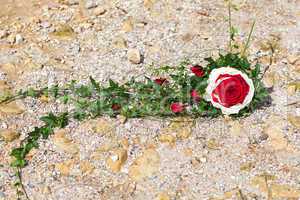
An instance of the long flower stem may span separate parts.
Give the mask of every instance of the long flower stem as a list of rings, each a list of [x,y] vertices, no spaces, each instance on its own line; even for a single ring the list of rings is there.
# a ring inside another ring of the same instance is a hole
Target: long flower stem
[[[22,176],[21,172],[22,174],[22,169],[19,167],[17,167],[17,172],[16,172],[19,183],[22,191],[25,196],[26,200],[30,200],[30,199],[25,188],[24,184],[23,183]],[[20,195],[18,194],[17,194],[18,196]]]
[[[229,22],[229,51],[232,52],[232,43],[231,45],[232,41],[232,29],[231,14],[231,0],[229,0],[228,3],[228,14],[229,20],[228,18]]]
[[[246,51],[249,47],[250,42],[252,34],[253,34],[253,32],[255,25],[255,19],[252,24],[251,29],[249,34],[245,45],[241,54],[242,57],[245,56]]]

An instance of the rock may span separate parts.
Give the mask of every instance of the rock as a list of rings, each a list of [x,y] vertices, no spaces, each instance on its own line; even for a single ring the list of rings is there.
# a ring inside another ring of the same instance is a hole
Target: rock
[[[20,134],[14,130],[12,129],[8,129],[4,130],[0,130],[0,137],[4,139],[5,142],[11,142],[20,137]]]
[[[300,56],[298,55],[289,55],[287,58],[288,62],[291,64],[296,64],[296,62],[300,60]]]
[[[230,126],[230,133],[235,136],[239,136],[243,134],[241,133],[244,133],[244,128],[242,124],[238,121],[234,120],[236,121],[231,121],[229,122]]]
[[[75,37],[76,35],[73,29],[70,25],[66,24],[62,24],[51,34],[54,36],[61,39],[71,39]]]
[[[122,124],[125,124],[127,120],[127,118],[123,115],[118,115],[117,117],[118,121]]]
[[[105,119],[101,118],[100,118],[94,122],[95,124],[92,129],[97,133],[103,135],[109,136],[113,136],[115,133],[115,128],[112,123]]]
[[[300,116],[296,116],[289,114],[288,117],[288,121],[295,127],[299,129],[300,129]]]
[[[0,39],[2,39],[8,36],[8,32],[5,30],[0,30]]]
[[[220,144],[218,142],[215,138],[211,138],[213,139],[209,139],[206,144],[207,148],[213,150],[218,150],[220,148]]]
[[[14,102],[10,102],[12,103],[4,104],[0,105],[0,111],[4,113],[5,114],[17,115],[22,113],[25,111]]]
[[[91,174],[94,170],[95,168],[91,162],[87,161],[81,161],[80,164],[80,169],[83,174]]]
[[[190,137],[192,132],[191,127],[186,127],[186,129],[182,129],[182,130],[177,132],[176,137],[181,140],[188,139]]]
[[[267,72],[264,77],[263,80],[264,83],[266,87],[271,88],[269,87],[273,87],[277,79],[277,78],[274,72]]]
[[[79,152],[79,148],[77,144],[73,143],[72,144],[72,140],[66,137],[66,130],[62,129],[61,129],[54,134],[53,141],[56,147],[57,147],[61,150],[67,153],[73,154],[77,154]]]
[[[157,0],[144,0],[144,7],[147,9],[151,9],[156,1]]]
[[[272,175],[264,174],[262,175],[258,175],[254,177],[251,181],[251,184],[256,187],[257,187],[263,192],[267,194],[273,198],[280,199],[298,199],[300,196],[300,189],[297,188],[292,186],[273,183],[276,179],[276,177]]]
[[[121,168],[126,161],[127,159],[127,150],[123,149],[115,149],[107,159],[106,161],[107,165],[111,171],[115,173],[120,171],[121,169]]]
[[[52,24],[47,21],[42,21],[44,22],[40,22],[42,23],[40,24],[42,28],[49,28],[51,25]]]
[[[129,170],[129,176],[135,181],[139,181],[152,176],[157,172],[159,171],[160,161],[160,157],[157,151],[156,150],[151,148],[152,149],[146,149],[140,157],[138,157],[130,167]]]
[[[182,118],[177,118],[172,121],[169,126],[161,130],[162,134],[165,134],[176,135],[176,138],[181,140],[189,138],[192,133],[192,120],[188,118],[186,118],[180,117]]]
[[[199,166],[201,162],[199,158],[198,157],[194,157],[191,159],[191,163],[193,167],[198,167]]]
[[[133,31],[133,19],[134,18],[130,17],[124,21],[122,25],[122,30],[125,32],[129,32]]]
[[[4,99],[9,96],[11,96],[11,88],[7,83],[6,81],[0,80],[0,101]]]
[[[9,87],[6,81],[2,80],[0,80],[0,90],[6,90],[11,88]]]
[[[207,157],[200,157],[199,160],[201,163],[206,163],[207,161]]]
[[[295,94],[297,90],[297,89],[296,85],[288,85],[287,88],[287,92],[289,96],[291,96],[295,95]]]
[[[43,95],[39,97],[39,100],[44,103],[48,103],[49,101],[49,97],[45,95]]]
[[[96,16],[99,16],[105,14],[107,10],[103,7],[97,7],[93,10],[93,14]]]
[[[295,72],[300,73],[300,64],[299,64],[295,66]]]
[[[185,148],[183,151],[184,155],[190,157],[193,155],[193,150],[190,148]]]
[[[182,39],[184,42],[188,42],[192,41],[195,36],[194,34],[188,33],[186,35],[185,33],[182,37]]]
[[[14,79],[16,79],[18,76],[18,72],[20,71],[20,67],[19,69],[15,64],[11,63],[6,63],[1,65],[0,64],[0,69],[4,71],[9,77],[9,78]]]
[[[281,118],[276,116],[272,116],[267,122],[263,130],[263,132],[269,136],[268,141],[269,139],[269,145],[275,150],[282,150],[287,148],[288,144],[288,140],[286,139],[282,129],[284,128],[285,123]]]
[[[168,143],[170,146],[174,146],[176,141],[176,137],[173,136],[169,134],[161,134],[159,137],[159,141],[163,143]]]
[[[160,193],[157,197],[156,200],[170,200],[171,199],[169,195],[165,192]]]
[[[38,151],[37,149],[31,149],[30,151],[26,156],[26,160],[30,160],[29,161],[35,156]]]
[[[142,59],[142,57],[140,51],[137,49],[131,49],[129,50],[128,51],[127,56],[129,61],[134,64],[138,64],[141,63]]]
[[[56,163],[55,165],[55,169],[60,172],[60,174],[64,176],[68,176],[70,175],[70,171],[71,171],[75,164],[75,160],[71,159],[60,163]]]
[[[85,7],[87,9],[89,9],[97,7],[97,5],[95,1],[93,0],[86,0]]]
[[[17,44],[21,44],[24,40],[24,39],[21,34],[16,34],[15,39],[15,43]]]
[[[24,63],[24,68],[26,71],[29,70],[27,71],[32,70],[38,70],[43,68],[43,65],[39,63],[34,62],[32,59],[29,58],[25,60]]]
[[[252,186],[257,187],[263,192],[268,192],[267,183],[271,183],[270,182],[275,180],[277,179],[274,175],[266,174],[260,174],[262,175],[257,175],[252,178],[250,182]]]
[[[299,90],[300,90],[300,82],[291,82],[293,83],[289,83],[287,87],[287,91],[288,95],[292,96],[293,95]]]
[[[10,34],[9,36],[8,34],[7,40],[10,44],[14,44],[15,42],[15,35],[14,34]]]
[[[50,187],[46,185],[46,187],[45,185],[42,189],[43,194],[51,194],[51,187]]]
[[[127,44],[126,40],[122,37],[116,37],[113,41],[113,45],[115,48],[122,49],[127,48]]]
[[[243,163],[240,167],[240,170],[243,171],[250,172],[254,167],[255,169],[255,163],[251,162],[245,162],[247,163]]]
[[[129,142],[127,138],[123,138],[120,143],[121,143],[122,147],[127,150],[128,150],[129,146]]]
[[[299,199],[300,197],[300,189],[296,188],[292,186],[287,185],[271,184],[271,185],[270,189],[272,193],[272,197],[275,198],[282,198]]]

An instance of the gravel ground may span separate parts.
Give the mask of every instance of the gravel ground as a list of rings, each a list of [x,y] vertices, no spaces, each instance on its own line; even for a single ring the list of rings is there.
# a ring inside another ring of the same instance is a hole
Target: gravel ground
[[[194,199],[259,199],[286,199],[293,200],[300,199],[300,108],[299,100],[300,48],[300,0],[233,0],[239,10],[233,13],[233,22],[239,29],[238,42],[245,40],[253,19],[256,19],[256,26],[250,51],[250,55],[260,56],[260,62],[266,66],[269,61],[270,44],[275,51],[273,64],[267,72],[263,81],[270,88],[272,101],[270,106],[258,110],[249,117],[238,120],[222,117],[213,120],[198,119],[192,124],[186,118],[179,121],[152,119],[131,119],[124,123],[121,119],[104,118],[82,122],[72,122],[65,130],[61,130],[47,141],[41,141],[39,149],[31,152],[28,158],[30,162],[23,172],[25,186],[31,199],[44,200],[116,199],[157,199],[161,200]],[[194,63],[201,63],[203,57],[217,55],[219,49],[227,48],[227,9],[223,0],[187,0],[183,1],[135,0],[42,0],[0,0],[0,92],[13,91],[31,86],[38,88],[58,83],[62,85],[74,79],[86,82],[91,74],[96,80],[103,82],[112,79],[122,82],[140,74],[149,73],[149,65],[177,64],[187,57]],[[40,123],[38,118],[49,111],[58,112],[67,109],[58,103],[41,99],[35,100],[29,98],[4,107],[0,107],[0,126],[2,138],[0,142],[0,199],[16,199],[15,190],[12,184],[14,171],[9,167],[10,158],[9,151],[17,145],[30,129]],[[2,132],[6,130],[16,137],[4,138]]]

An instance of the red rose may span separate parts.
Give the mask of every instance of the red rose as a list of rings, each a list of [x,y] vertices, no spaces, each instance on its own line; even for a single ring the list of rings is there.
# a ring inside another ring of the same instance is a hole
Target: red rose
[[[112,108],[111,106],[112,110],[114,110],[115,111],[120,109],[121,107],[121,105],[117,104],[112,104]]]
[[[168,82],[166,78],[158,78],[154,80],[155,83],[159,85],[163,85],[163,84]]]
[[[195,102],[199,102],[201,98],[197,91],[196,90],[192,90],[190,94],[192,98]]]
[[[182,103],[172,103],[170,107],[170,110],[171,108],[172,112],[177,113],[179,113],[183,111],[185,107]]]
[[[190,68],[193,73],[198,77],[203,77],[205,73],[202,67],[198,65],[194,65],[196,66],[193,66]]]
[[[214,69],[211,73],[209,77],[208,83],[208,87],[206,88],[206,92],[207,100],[210,100],[213,105],[214,106],[221,109],[224,114],[237,114],[239,111],[250,103],[253,97],[254,93],[254,88],[252,80],[248,78],[248,76],[240,71],[236,69],[229,67],[221,67],[223,68]]]

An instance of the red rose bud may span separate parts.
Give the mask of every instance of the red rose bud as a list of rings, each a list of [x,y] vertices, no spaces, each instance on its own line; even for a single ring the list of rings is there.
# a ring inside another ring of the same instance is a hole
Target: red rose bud
[[[113,108],[111,109],[115,111],[120,109],[122,107],[118,104],[113,104],[111,108]]]
[[[170,107],[170,110],[171,108],[172,112],[177,113],[179,113],[183,111],[185,107],[182,103],[172,103]]]
[[[201,98],[197,91],[196,90],[192,90],[190,96],[191,94],[192,99],[196,102],[199,102]]]
[[[168,82],[166,78],[158,78],[154,80],[155,83],[159,85],[163,85],[163,84]]]
[[[198,65],[194,65],[196,66],[193,66],[190,68],[193,73],[198,77],[203,77],[205,73],[202,67]]]

